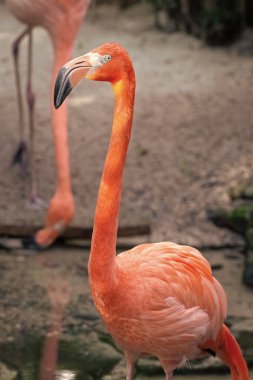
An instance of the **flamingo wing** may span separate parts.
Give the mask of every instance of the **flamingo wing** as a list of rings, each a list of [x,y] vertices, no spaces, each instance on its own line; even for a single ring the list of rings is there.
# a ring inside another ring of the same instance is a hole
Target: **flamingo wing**
[[[111,306],[108,313],[108,306],[106,315],[100,310],[103,318],[109,330],[121,347],[127,351],[147,352],[164,359],[168,356],[176,362],[181,363],[187,359],[194,358],[200,354],[199,345],[208,339],[215,339],[220,330],[227,311],[227,302],[224,290],[212,274],[210,265],[196,249],[167,242],[165,243],[147,244],[138,246],[117,256],[117,270],[120,286],[115,288],[113,299],[110,299]]]

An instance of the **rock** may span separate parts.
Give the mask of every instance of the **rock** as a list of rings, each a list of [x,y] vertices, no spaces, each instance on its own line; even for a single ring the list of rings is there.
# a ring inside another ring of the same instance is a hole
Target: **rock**
[[[251,184],[242,191],[242,197],[246,199],[250,199],[253,200],[253,185]]]
[[[178,370],[177,372],[184,374],[201,374],[222,373],[229,373],[229,368],[222,362],[217,358],[212,356],[208,356],[204,359],[200,360],[191,361],[188,366],[183,367]]]
[[[58,342],[58,358],[56,372],[58,368],[63,371],[74,371],[82,380],[98,379],[105,375],[109,374],[115,365],[121,360],[122,356],[109,345],[100,341],[96,333],[94,332],[87,334],[83,334],[73,337],[66,334],[63,334]],[[19,353],[17,354],[16,341],[3,344],[1,348],[10,362],[14,367],[19,364],[21,373],[25,374],[29,372],[34,379],[39,377],[37,372],[41,362],[45,338],[41,336],[27,335],[23,337]],[[17,363],[17,355],[19,358],[19,362]],[[0,376],[1,380],[5,379]],[[10,380],[13,378],[5,378]]]
[[[14,380],[16,379],[18,374],[16,370],[12,369],[9,369],[4,363],[0,362],[0,379],[3,380]]]
[[[107,375],[103,376],[101,380],[112,380],[112,376],[110,375]]]
[[[241,184],[239,184],[231,188],[230,187],[229,194],[230,198],[233,200],[240,198],[246,199],[253,200],[253,188],[252,179],[249,181],[247,181]]]
[[[217,358],[210,356],[208,356],[203,359],[192,361],[183,367],[176,370],[176,373],[185,374],[200,374],[221,373],[229,373],[229,368]],[[136,367],[137,371],[136,372],[146,376],[150,376],[163,375],[164,372],[159,362],[156,358],[142,358],[138,360]]]
[[[253,199],[253,188],[252,179],[248,179],[237,184],[229,189],[228,193],[231,199],[231,200],[242,199]]]
[[[209,210],[208,213],[209,219],[216,225],[220,227],[225,227],[244,236],[246,240],[246,245],[245,262],[243,274],[242,279],[244,284],[248,286],[253,288],[253,203],[245,203],[228,211],[220,209],[218,210]],[[247,187],[243,187],[235,189],[233,194],[233,198],[238,197],[245,197],[243,198],[253,199],[253,185],[248,185]]]
[[[59,345],[58,357],[61,364],[61,368],[71,369],[72,368],[80,374],[84,375],[86,374],[94,378],[99,378],[109,373],[121,358],[122,356],[109,345],[99,341],[97,334],[94,332],[79,339],[72,339],[68,337],[60,340]]]
[[[116,365],[111,372],[110,375],[112,378],[112,380],[125,380],[126,378],[126,363],[124,358],[122,357],[121,361],[116,364]]]
[[[228,194],[231,200],[235,200],[236,199],[241,198],[243,190],[245,186],[245,184],[242,185],[241,183],[239,184],[238,184],[232,187],[228,190]]]

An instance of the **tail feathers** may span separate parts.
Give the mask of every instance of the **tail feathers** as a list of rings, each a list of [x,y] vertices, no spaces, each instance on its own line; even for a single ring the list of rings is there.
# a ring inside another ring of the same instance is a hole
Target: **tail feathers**
[[[214,351],[216,351],[218,357],[228,365],[230,369],[232,377],[232,380],[249,380],[248,368],[246,363],[244,359],[240,348],[236,340],[233,336],[228,328],[223,324],[222,328],[218,348]]]

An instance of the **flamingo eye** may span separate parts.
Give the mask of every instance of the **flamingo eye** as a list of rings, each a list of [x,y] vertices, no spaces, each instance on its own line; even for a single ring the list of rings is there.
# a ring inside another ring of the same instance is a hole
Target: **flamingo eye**
[[[104,58],[105,63],[106,62],[111,60],[112,59],[111,55],[105,55]]]

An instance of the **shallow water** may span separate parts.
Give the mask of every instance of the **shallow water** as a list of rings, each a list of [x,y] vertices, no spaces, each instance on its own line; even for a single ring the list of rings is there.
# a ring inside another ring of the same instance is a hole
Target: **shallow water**
[[[125,363],[121,362],[122,357],[103,325],[93,304],[90,294],[87,275],[87,264],[88,251],[72,250],[65,250],[56,248],[37,256],[30,256],[26,254],[0,254],[1,297],[0,320],[0,380],[89,380],[93,379],[114,380],[124,379]],[[208,380],[230,380],[230,375],[218,375],[222,369],[211,365],[205,368],[193,368],[185,371],[184,376],[176,376],[177,380],[185,379],[200,380],[204,378]],[[140,365],[140,361],[137,366],[137,380],[153,379],[158,380],[164,379],[161,367],[153,362]],[[247,360],[251,358],[251,342],[248,342],[248,355]],[[190,375],[191,371],[201,371],[201,375]],[[119,372],[115,375],[114,369],[119,367]],[[211,370],[216,370],[216,374],[211,375]],[[249,378],[253,380],[252,372]],[[147,373],[151,377],[145,377]]]
[[[229,374],[227,375],[222,375],[215,374],[211,375],[184,375],[186,376],[176,375],[174,376],[176,380],[204,380],[202,379],[209,380],[231,380],[231,376]],[[137,377],[136,380],[151,380],[151,378],[141,377]],[[165,378],[163,377],[152,377],[152,380],[165,380]],[[249,380],[252,380],[253,378],[253,372],[250,372]],[[63,378],[60,380],[64,380]]]
[[[66,335],[61,337],[55,323],[56,328],[49,331],[46,337],[37,337],[33,334],[27,334],[16,341],[11,342],[1,345],[0,380],[90,380],[94,379],[113,380],[124,380],[125,364],[122,365],[122,369],[119,375],[111,375],[110,370],[115,366],[115,357],[109,355],[108,357],[99,357],[99,353],[92,352],[85,341],[81,342],[78,337],[70,339]],[[186,371],[183,376],[175,372],[175,379],[180,380],[190,379],[191,380],[200,380],[205,378],[205,380],[231,380],[230,374],[219,374],[215,373],[211,374],[202,373],[197,375],[191,374]],[[146,376],[137,373],[136,380],[163,380],[166,378],[162,375]],[[253,380],[253,370],[248,378]],[[213,371],[207,369],[206,372]]]

